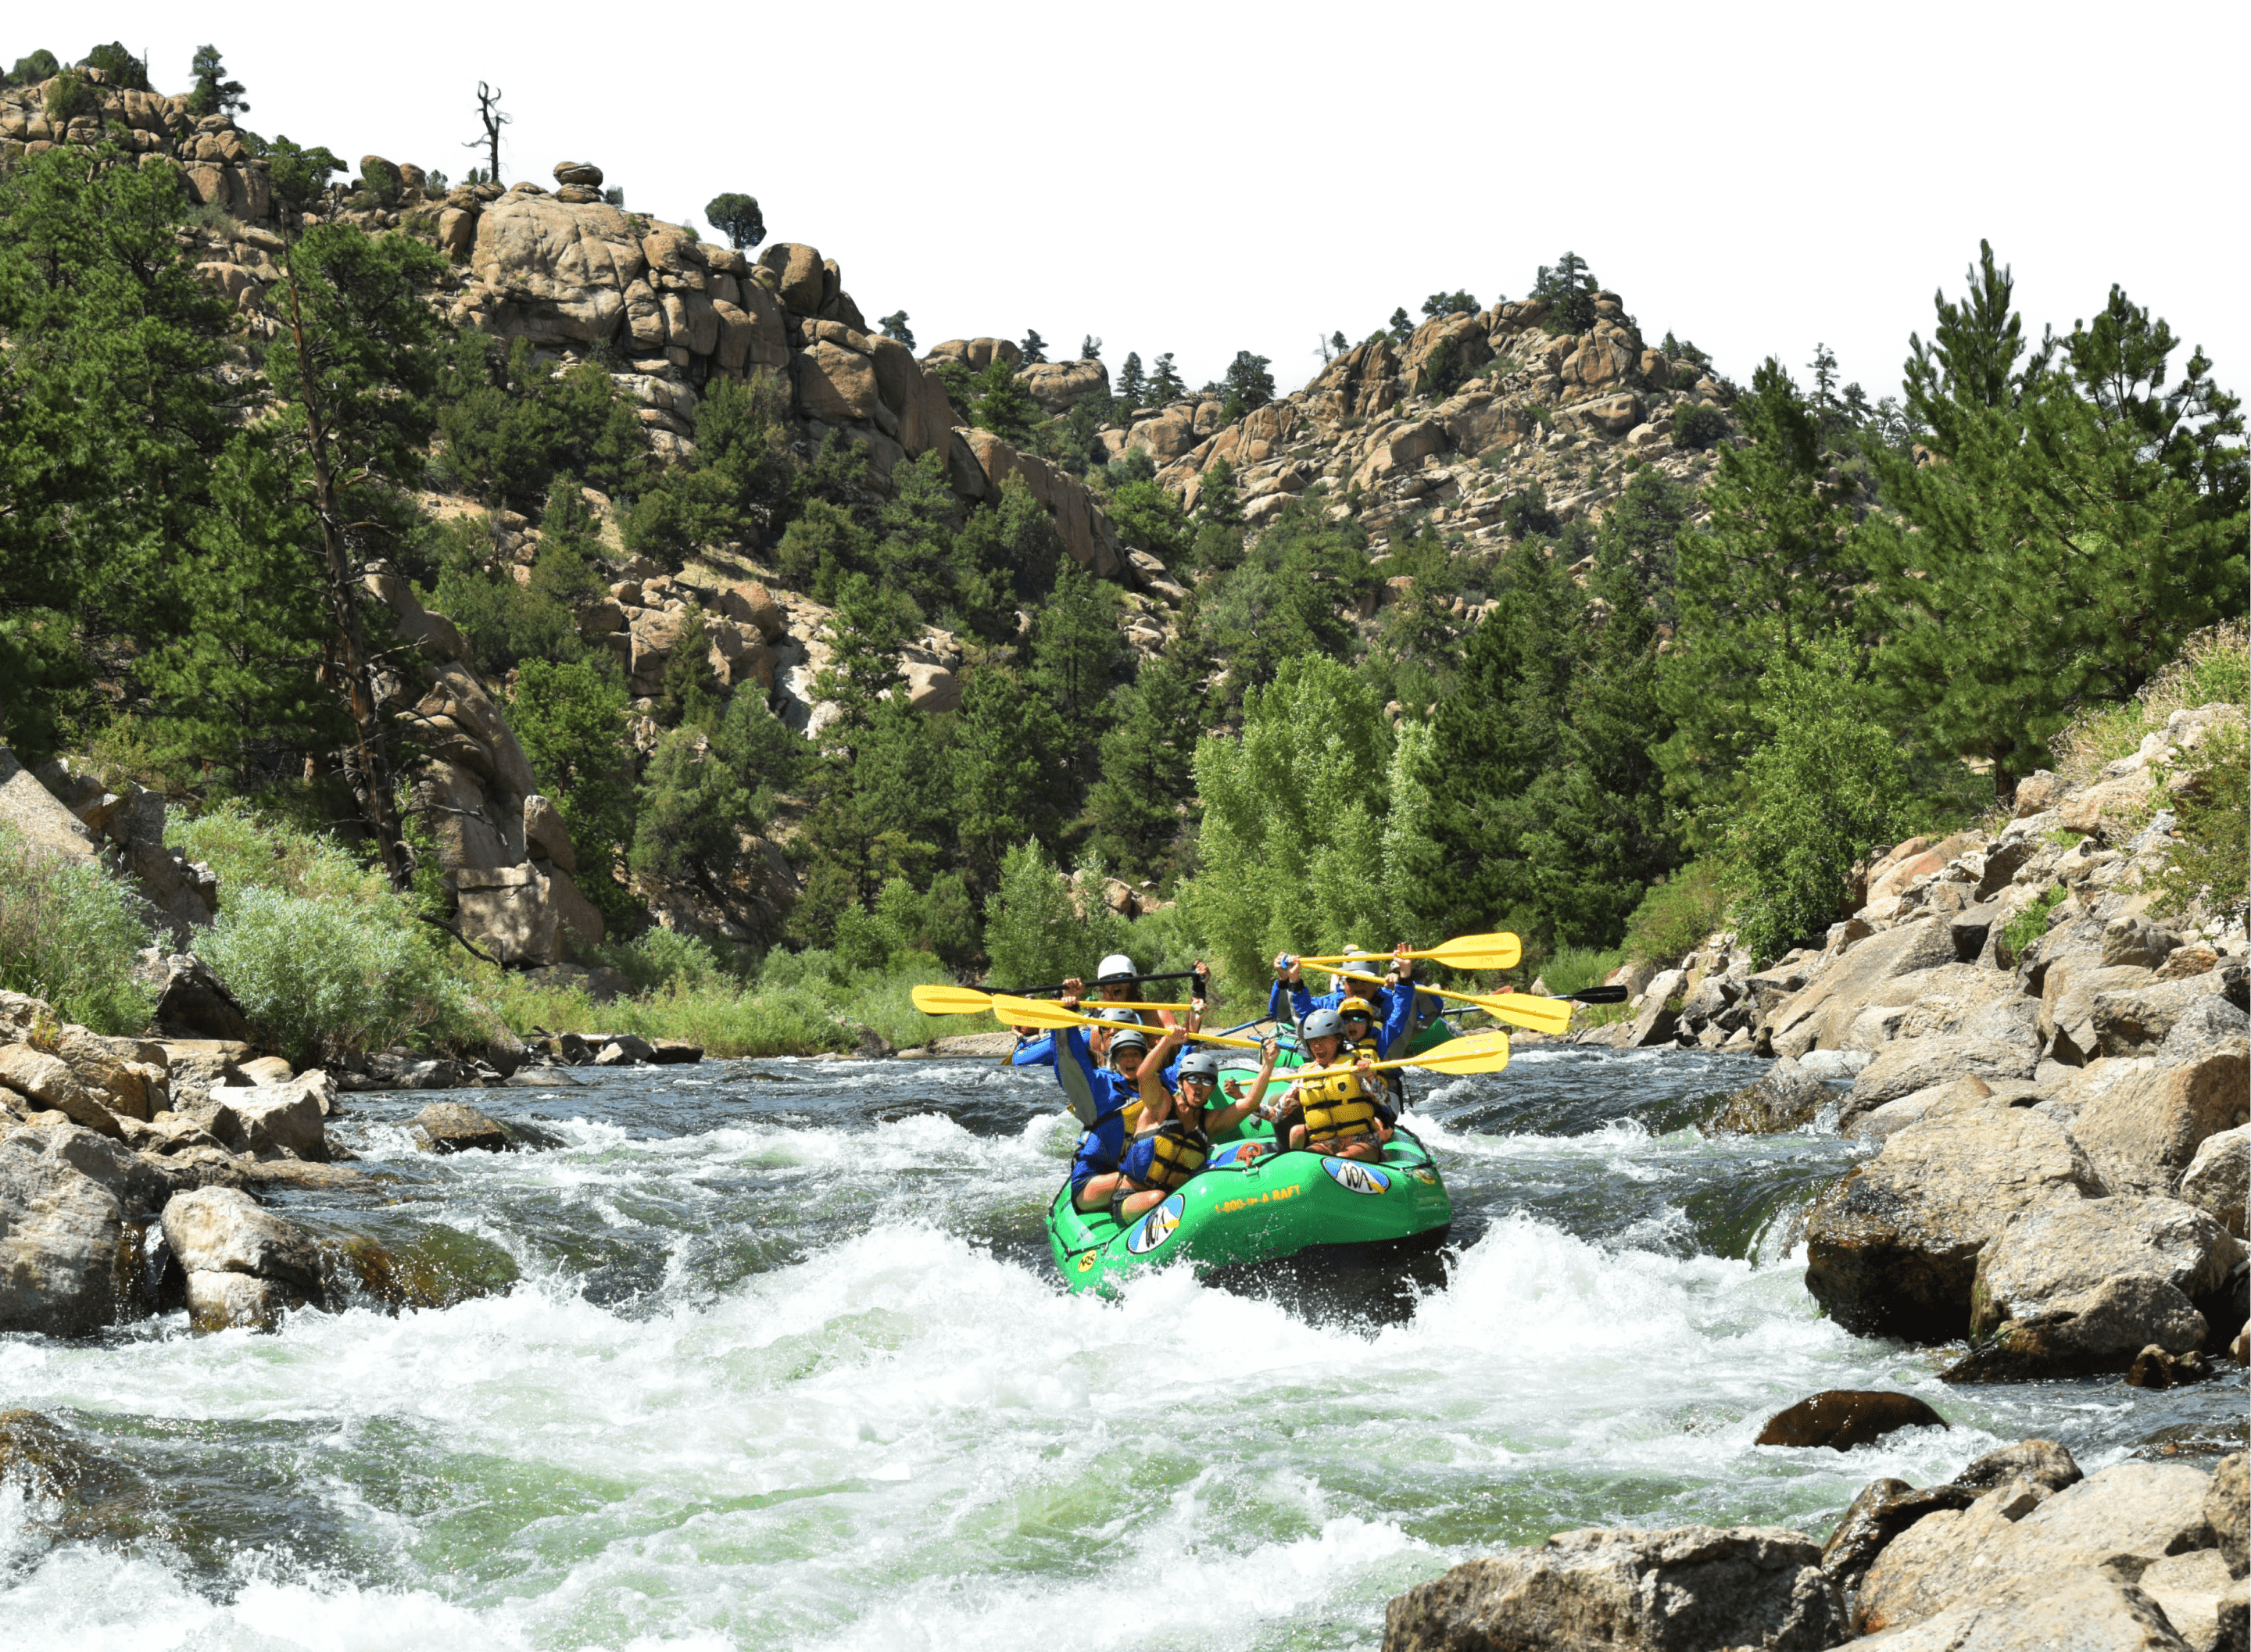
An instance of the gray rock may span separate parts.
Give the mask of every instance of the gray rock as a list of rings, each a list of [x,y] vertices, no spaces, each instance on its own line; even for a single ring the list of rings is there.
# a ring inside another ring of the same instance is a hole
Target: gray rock
[[[2061,1574],[2107,1566],[2129,1583],[2160,1558],[2209,1545],[2212,1535],[2202,1510],[2210,1476],[2185,1464],[2127,1463],[2107,1469],[2053,1495],[2026,1479],[2013,1479],[1979,1497],[1967,1510],[1929,1514],[1884,1549],[1867,1574],[1854,1606],[1854,1628],[1864,1634],[1905,1628],[1957,1607],[2038,1599],[2055,1586]]]
[[[951,1057],[978,1058],[1004,1058],[1011,1054],[1018,1045],[1015,1034],[1006,1030],[938,1039],[931,1047],[939,1054]]]
[[[654,1048],[647,1040],[629,1033],[612,1035],[594,1058],[595,1065],[612,1066],[649,1063],[654,1061],[655,1054]]]
[[[2213,1652],[2220,1638],[2219,1615],[2221,1600],[2232,1580],[2227,1562],[2217,1550],[2203,1549],[2160,1559],[2143,1573],[2136,1586],[2163,1611],[2170,1626],[2196,1652]]]
[[[2155,969],[2182,944],[2182,937],[2137,917],[2128,916],[2111,920],[2103,930],[2100,957],[2103,966],[2133,965]]]
[[[126,1235],[121,1193],[127,1189],[131,1153],[117,1144],[76,1125],[13,1128],[0,1137],[0,1330],[65,1336],[86,1334],[115,1320],[120,1307],[114,1282]]]
[[[1882,1050],[1857,1077],[1844,1102],[1844,1113],[1853,1114],[1970,1075],[1984,1080],[2030,1080],[2039,1062],[2039,1047],[2029,1041],[1999,1041],[1960,1034],[1901,1040]]]
[[[1882,1549],[1926,1515],[1940,1510],[1963,1510],[1975,1501],[1978,1492],[1967,1487],[1949,1484],[1916,1490],[1902,1480],[1887,1477],[1871,1482],[1851,1504],[1823,1551],[1823,1573],[1842,1591],[1854,1591]]]
[[[2134,1586],[2103,1573],[2073,1567],[2035,1580],[2012,1582],[1989,1598],[1950,1608],[1900,1630],[1845,1643],[1847,1649],[1867,1649],[1867,1652],[2186,1652],[2188,1644],[2176,1635],[2155,1601]]]
[[[2227,1003],[2222,990],[2226,978],[2217,971],[2181,979],[2155,980],[2129,991],[2101,992],[2094,998],[2090,1020],[2096,1053],[2107,1055],[2138,1054],[2165,1040],[2179,1020],[2207,999]]]
[[[2013,1217],[1981,1254],[1977,1267],[1970,1320],[1971,1336],[1994,1341],[1974,1368],[1977,1374],[2064,1375],[2126,1367],[2151,1344],[2176,1355],[2200,1349],[2209,1327],[2194,1303],[2219,1291],[2246,1253],[2245,1246],[2202,1211],[2174,1199],[2124,1196],[2086,1200],[2067,1191]]]
[[[1984,867],[1975,890],[1975,898],[1980,904],[1990,902],[2010,886],[2017,872],[2032,860],[2040,846],[2033,835],[2005,837],[1987,851]]]
[[[1975,1460],[1954,1477],[1951,1484],[1974,1490],[1989,1490],[2014,1478],[2024,1478],[2054,1493],[2076,1483],[2085,1476],[2068,1450],[2060,1444],[2034,1437],[1998,1448]]]
[[[418,1144],[422,1150],[443,1155],[470,1151],[513,1151],[515,1144],[506,1128],[495,1120],[476,1109],[461,1103],[442,1102],[428,1105],[413,1119],[412,1127],[419,1137]]]
[[[310,1162],[326,1163],[331,1158],[324,1130],[324,1100],[334,1090],[334,1082],[325,1071],[312,1068],[285,1084],[248,1089],[224,1088],[212,1093],[213,1108],[208,1127],[211,1135],[233,1151],[260,1158],[287,1157]]]
[[[252,1036],[246,1014],[222,980],[193,953],[174,953],[154,962],[154,983],[159,991],[153,1018],[170,1035],[178,1038],[245,1041]]]
[[[1814,1652],[1841,1639],[1846,1619],[1839,1593],[1819,1570],[1820,1547],[1799,1533],[1777,1528],[1689,1527],[1659,1531],[1590,1530],[1558,1533],[1544,1544],[1465,1563],[1393,1599],[1387,1608],[1383,1652],[1487,1652],[1487,1649],[1602,1648],[1617,1652],[1719,1652],[1720,1648],[1756,1647],[1769,1652]]]
[[[1680,994],[1685,985],[1685,972],[1669,969],[1654,977],[1643,996],[1642,1006],[1622,1046],[1633,1048],[1648,1047],[1672,1042],[1679,1023],[1679,1013],[1667,1006],[1672,999]]]
[[[1700,1127],[1704,1134],[1770,1134],[1801,1130],[1812,1123],[1822,1108],[1835,1102],[1835,1094],[1818,1078],[1804,1071],[1799,1063],[1784,1057],[1756,1082],[1731,1094],[1715,1114]]]
[[[1887,1391],[1827,1390],[1813,1395],[1770,1417],[1754,1444],[1802,1448],[1821,1447],[1844,1452],[1901,1428],[1919,1426],[1946,1429],[1950,1426],[1925,1402],[1906,1394]]]
[[[306,1296],[319,1292],[324,1281],[320,1252],[308,1234],[260,1206],[247,1193],[233,1188],[209,1187],[175,1196],[164,1206],[162,1231],[172,1255],[190,1275],[198,1273],[250,1275]]]
[[[1870,937],[1827,965],[1800,991],[1781,1000],[1764,1019],[1775,1053],[1801,1057],[1818,1047],[1835,1047],[1880,986],[1895,978],[1957,962],[1950,933],[1943,923],[1913,923]]]
[[[117,1119],[104,1104],[85,1090],[68,1065],[58,1057],[20,1042],[0,1047],[0,1091],[10,1091],[24,1097],[32,1109],[59,1111],[76,1124],[114,1138],[122,1134]]]
[[[2251,1037],[2251,1015],[2221,994],[2208,994],[2195,1000],[2181,1012],[2154,1051],[2150,1051],[2160,1065],[2182,1065],[2199,1060],[2215,1048]]]
[[[1966,1334],[1978,1253],[2011,1217],[2061,1188],[2090,1195],[2102,1192],[2092,1166],[2063,1127],[2032,1109],[1987,1109],[1927,1117],[1890,1137],[1881,1152],[1816,1199],[1808,1219],[1806,1287],[1839,1324],[1856,1334],[1896,1336],[1917,1341],[1948,1341]]]
[[[2251,1197],[2251,1124],[2220,1131],[2204,1139],[2181,1180],[2178,1194],[2182,1200],[2205,1210],[2237,1238],[2246,1238],[2247,1199]]]
[[[2079,1100],[2071,1130],[2110,1192],[2171,1194],[2206,1138],[2251,1121],[2251,1043],[2221,1045],[2192,1061],[2134,1071]]]
[[[2096,999],[2107,994],[2134,992],[2151,984],[2154,972],[2141,965],[2101,966],[2087,953],[2075,953],[2049,964],[2043,975],[2039,1029],[2052,1058],[2069,1064],[2082,1065],[2100,1054],[2094,1020]]]
[[[2222,1457],[2214,1469],[2205,1506],[2206,1517],[2216,1538],[2218,1547],[2234,1576],[2243,1577],[2251,1568],[2251,1454],[2239,1451]]]
[[[1801,1072],[1826,1082],[1850,1082],[1874,1060],[1869,1051],[1849,1049],[1813,1049],[1797,1058]]]
[[[1924,1092],[1883,1104],[1853,1116],[1840,1120],[1839,1133],[1850,1138],[1881,1142],[1924,1117],[1932,1105],[1932,1097],[1939,1092]]]
[[[694,1064],[702,1062],[704,1054],[703,1047],[682,1040],[656,1039],[649,1040],[651,1050],[650,1060],[657,1064]]]

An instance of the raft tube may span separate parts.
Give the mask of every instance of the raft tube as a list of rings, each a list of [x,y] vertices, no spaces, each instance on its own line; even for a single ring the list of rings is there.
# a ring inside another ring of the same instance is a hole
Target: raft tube
[[[1273,1152],[1271,1125],[1260,1119],[1246,1126],[1242,1138],[1217,1147],[1206,1168],[1157,1206],[1119,1226],[1105,1211],[1077,1210],[1067,1182],[1050,1203],[1046,1221],[1055,1261],[1069,1290],[1114,1289],[1120,1276],[1136,1268],[1188,1262],[1200,1277],[1232,1265],[1271,1260],[1326,1247],[1428,1246],[1442,1241],[1452,1218],[1451,1200],[1429,1151],[1403,1126],[1397,1127],[1381,1162],[1338,1158],[1304,1151]],[[1269,1150],[1246,1165],[1238,1161],[1243,1142],[1256,1140]]]

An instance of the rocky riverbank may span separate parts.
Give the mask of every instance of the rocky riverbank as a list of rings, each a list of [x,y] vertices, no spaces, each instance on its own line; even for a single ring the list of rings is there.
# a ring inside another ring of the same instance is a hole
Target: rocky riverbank
[[[2209,1473],[2187,1464],[2127,1462],[2085,1476],[2067,1449],[2044,1440],[2027,1440],[1975,1460],[1950,1483],[1918,1490],[1894,1478],[1872,1482],[1825,1544],[1794,1530],[1756,1527],[1565,1531],[1538,1545],[1464,1564],[1393,1599],[1386,1617],[1384,1652],[1602,1648],[1700,1652],[1753,1647],[1773,1652],[1879,1645],[1890,1652],[2023,1652],[2061,1648],[2170,1652],[2240,1652],[2247,1644],[2247,1496],[2251,1496],[2251,1457],[2236,1452]]]

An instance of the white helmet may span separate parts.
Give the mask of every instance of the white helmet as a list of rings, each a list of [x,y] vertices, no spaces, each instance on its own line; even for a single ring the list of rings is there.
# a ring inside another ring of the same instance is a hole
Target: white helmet
[[[1104,957],[1098,965],[1096,978],[1098,984],[1122,981],[1131,981],[1138,978],[1132,958],[1123,954],[1113,954]]]

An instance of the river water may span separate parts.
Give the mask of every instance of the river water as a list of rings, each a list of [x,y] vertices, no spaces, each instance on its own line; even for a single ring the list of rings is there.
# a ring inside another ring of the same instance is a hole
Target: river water
[[[1991,1446],[2034,1434],[2065,1441],[2091,1469],[2164,1434],[2241,1432],[2242,1377],[2155,1395],[2116,1380],[1961,1390],[1936,1382],[1937,1354],[1842,1335],[1804,1295],[1792,1218],[1865,1150],[1823,1134],[1704,1140],[1687,1121],[1762,1068],[1745,1057],[1526,1049],[1503,1075],[1427,1082],[1410,1122],[1436,1149],[1458,1213],[1451,1251],[1406,1273],[1274,1272],[1215,1289],[1175,1271],[1139,1279],[1118,1303],[1061,1292],[1040,1220],[1075,1137],[1049,1074],[977,1062],[759,1061],[594,1075],[575,1087],[461,1097],[560,1134],[558,1151],[435,1159],[413,1151],[404,1124],[430,1096],[356,1096],[335,1133],[364,1158],[359,1185],[279,1201],[315,1228],[435,1240],[521,1274],[514,1289],[441,1310],[299,1314],[277,1335],[191,1336],[177,1316],[80,1344],[0,1337],[0,1407],[33,1407],[84,1436],[159,1515],[129,1539],[49,1541],[50,1510],[0,1490],[0,1646],[74,1649],[772,1648],[803,1649],[1322,1649],[1376,1646],[1388,1597],[1465,1558],[1582,1524],[1782,1523],[1821,1534],[1868,1478],[1942,1479]],[[1765,1417],[1818,1388],[1896,1387],[1928,1399],[1955,1427],[1904,1432],[1846,1455],[1753,1447]]]

